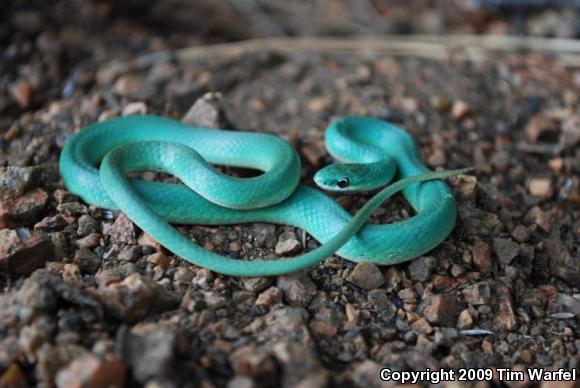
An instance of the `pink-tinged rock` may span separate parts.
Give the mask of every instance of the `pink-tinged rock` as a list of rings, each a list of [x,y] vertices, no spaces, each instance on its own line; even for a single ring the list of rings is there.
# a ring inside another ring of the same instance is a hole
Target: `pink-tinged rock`
[[[321,336],[334,337],[338,332],[338,328],[330,322],[323,321],[319,320],[310,321],[308,326],[311,332],[316,335]]]
[[[536,197],[543,199],[548,199],[553,196],[553,191],[551,179],[548,177],[536,177],[538,178],[533,178],[529,180],[528,185],[528,189],[531,194]]]
[[[492,268],[491,249],[488,243],[480,240],[476,241],[472,248],[472,253],[473,263],[477,269],[484,273],[488,273],[491,272]]]
[[[133,273],[120,282],[112,282],[98,289],[97,295],[109,313],[120,319],[130,321],[134,321],[145,317],[150,314],[158,313],[170,309],[177,307],[179,300],[175,295],[165,290],[149,277],[138,273]]]
[[[43,190],[38,188],[29,192],[22,196],[14,198],[8,198],[0,202],[0,228],[14,228],[28,225],[36,222],[41,214],[48,201],[48,194]]]
[[[270,287],[258,295],[255,304],[257,306],[264,306],[269,308],[273,306],[282,302],[282,292],[279,288],[275,287]]]
[[[461,307],[458,302],[455,293],[445,294],[429,294],[425,293],[423,297],[419,310],[428,322],[451,327],[455,326],[456,321]]]
[[[517,327],[517,320],[514,312],[511,294],[507,286],[501,285],[496,288],[498,299],[498,311],[496,315],[496,322],[499,327],[504,329],[508,331],[514,331]]]
[[[465,117],[471,112],[471,108],[470,107],[465,101],[458,100],[453,103],[453,104],[451,108],[451,116],[455,119],[461,119]]]
[[[491,291],[490,287],[488,283],[483,281],[484,282],[480,282],[472,284],[463,289],[462,293],[464,297],[467,302],[473,305],[481,305],[489,303],[491,296]]]
[[[10,92],[12,96],[20,108],[25,108],[29,107],[32,99],[32,88],[30,84],[25,80],[21,80],[16,83],[10,87]]]
[[[127,368],[123,362],[114,356],[108,356],[102,360],[90,354],[86,354],[80,358],[74,360],[65,367],[59,370],[56,376],[56,385],[60,388],[94,388],[105,387],[110,388],[123,387],[125,382],[125,377]]]
[[[49,235],[39,231],[18,233],[17,231],[3,228],[0,232],[0,271],[12,275],[28,275],[36,269],[43,267],[47,261],[52,260],[55,256],[53,243]]]
[[[109,232],[110,237],[117,243],[136,244],[136,235],[135,226],[131,220],[123,213],[120,213],[113,224]]]
[[[470,313],[468,309],[464,309],[460,314],[457,321],[457,325],[456,326],[458,330],[463,330],[472,328],[474,323],[473,318]]]
[[[411,326],[412,330],[420,334],[428,334],[432,333],[433,329],[430,324],[429,324],[425,318],[419,318],[419,319],[412,323]]]
[[[263,376],[275,373],[276,369],[276,363],[271,353],[262,348],[256,348],[253,344],[236,349],[230,356],[230,362],[234,371],[237,375],[256,376]]]

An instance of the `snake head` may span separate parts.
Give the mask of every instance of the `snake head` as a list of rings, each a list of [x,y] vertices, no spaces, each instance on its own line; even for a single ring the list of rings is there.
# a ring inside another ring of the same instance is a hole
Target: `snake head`
[[[314,179],[315,182],[321,189],[338,192],[351,192],[365,190],[369,189],[365,183],[365,179],[367,179],[367,168],[365,164],[332,164],[316,172]]]

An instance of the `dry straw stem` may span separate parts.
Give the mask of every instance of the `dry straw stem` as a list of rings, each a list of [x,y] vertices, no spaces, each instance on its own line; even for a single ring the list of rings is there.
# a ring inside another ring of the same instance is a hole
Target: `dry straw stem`
[[[443,60],[478,62],[485,60],[491,52],[535,52],[550,55],[562,66],[572,68],[580,68],[580,41],[568,39],[558,39],[506,36],[450,35],[429,36],[425,35],[416,35],[400,36],[396,35],[374,36],[367,35],[348,38],[322,37],[305,37],[291,38],[285,37],[263,38],[230,43],[197,46],[171,51],[164,51],[147,54],[119,64],[119,68],[133,71],[147,68],[156,63],[173,59],[183,63],[209,58],[235,56],[247,53],[270,51],[290,54],[304,52],[311,52],[354,55],[388,55],[404,57],[414,57]]]
[[[204,46],[199,46],[182,49],[173,54],[182,61],[189,61],[201,58],[237,55],[249,52],[270,51],[290,53],[310,51],[328,53],[389,54],[399,56],[419,57],[437,59],[447,59],[459,53],[467,60],[474,61],[480,61],[485,58],[487,51],[492,50],[512,52],[523,51],[531,51],[554,55],[564,66],[580,67],[580,41],[568,39],[557,39],[505,36],[448,35],[440,36],[412,35],[406,36],[365,36],[349,38],[317,37],[281,38],[267,38]]]

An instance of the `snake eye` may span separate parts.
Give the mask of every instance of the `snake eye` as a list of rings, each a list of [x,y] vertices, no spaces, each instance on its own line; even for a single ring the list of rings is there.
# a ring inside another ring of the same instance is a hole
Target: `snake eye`
[[[349,179],[345,177],[338,180],[336,184],[339,188],[344,188],[348,187],[350,183]]]

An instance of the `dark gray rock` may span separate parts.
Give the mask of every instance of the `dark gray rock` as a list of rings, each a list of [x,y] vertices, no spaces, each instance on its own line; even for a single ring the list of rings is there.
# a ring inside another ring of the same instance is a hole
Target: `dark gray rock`
[[[437,266],[437,261],[434,257],[430,256],[422,256],[410,262],[408,269],[410,277],[414,280],[423,282],[429,279],[433,270]]]
[[[40,168],[36,167],[7,166],[9,167],[0,167],[0,200],[4,200],[10,198],[14,198],[23,195],[28,190],[36,186],[39,182],[41,174]]]
[[[132,374],[136,381],[143,384],[148,380],[154,377],[159,378],[169,378],[173,376],[177,354],[176,350],[177,336],[173,329],[166,326],[158,325],[144,332],[134,330],[129,330],[126,326],[122,326],[117,333],[116,353],[131,369]]]
[[[317,291],[317,287],[305,271],[294,274],[279,276],[276,286],[282,290],[285,300],[292,306],[300,306],[305,307],[313,298]]]
[[[500,238],[493,238],[493,246],[495,253],[499,260],[503,265],[509,265],[512,261],[519,253],[520,249],[518,244],[514,242],[510,239]]]

